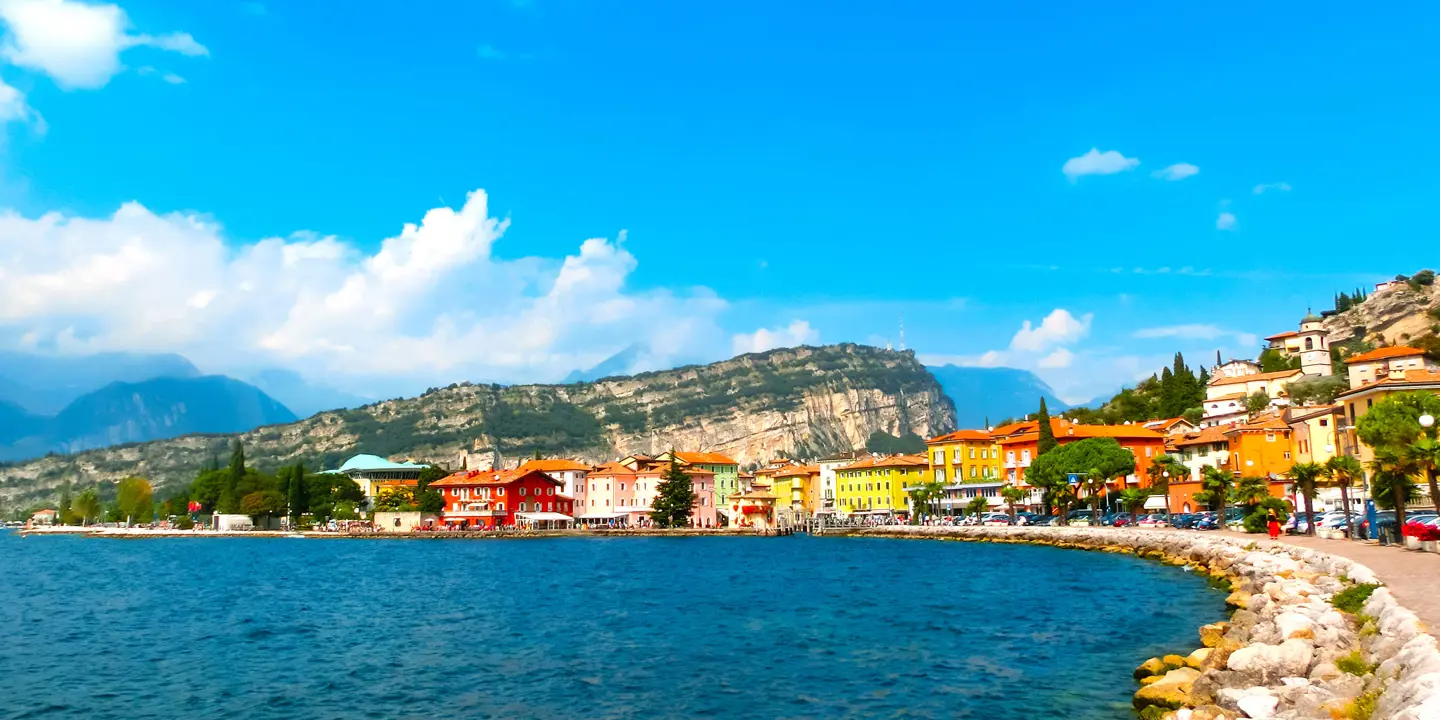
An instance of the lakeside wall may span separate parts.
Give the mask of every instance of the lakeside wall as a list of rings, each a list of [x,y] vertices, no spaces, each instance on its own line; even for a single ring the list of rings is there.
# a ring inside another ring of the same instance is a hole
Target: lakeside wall
[[[1024,543],[1134,554],[1179,565],[1229,580],[1233,590],[1226,604],[1234,610],[1229,621],[1200,627],[1200,648],[1187,655],[1170,655],[1148,661],[1135,672],[1141,684],[1134,701],[1142,717],[1184,720],[1212,720],[1216,718],[1369,718],[1373,720],[1422,720],[1440,718],[1440,647],[1411,611],[1400,606],[1385,587],[1376,588],[1358,613],[1343,612],[1330,603],[1337,593],[1359,585],[1380,583],[1371,569],[1348,559],[1294,546],[1278,546],[1262,550],[1246,540],[1203,534],[1105,528],[998,527],[899,527],[866,528],[842,534],[871,537],[927,538],[982,542]]]

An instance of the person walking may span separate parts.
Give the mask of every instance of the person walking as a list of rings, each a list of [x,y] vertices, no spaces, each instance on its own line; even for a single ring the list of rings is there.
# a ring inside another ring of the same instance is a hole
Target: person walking
[[[1274,509],[1267,509],[1267,529],[1271,540],[1277,540],[1279,536],[1281,528],[1278,516]]]

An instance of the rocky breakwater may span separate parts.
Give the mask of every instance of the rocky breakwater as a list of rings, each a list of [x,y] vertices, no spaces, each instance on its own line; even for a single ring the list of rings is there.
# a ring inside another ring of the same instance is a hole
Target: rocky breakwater
[[[926,527],[888,527],[858,531],[865,535],[1024,543],[1132,554],[1186,567],[1229,581],[1232,592],[1226,600],[1231,617],[1199,628],[1199,649],[1148,660],[1134,671],[1139,685],[1133,703],[1141,718],[1208,720],[1249,718],[1381,720],[1422,720],[1440,717],[1440,649],[1412,612],[1400,607],[1368,568],[1350,560],[1306,549],[1278,546],[1263,550],[1243,540],[1195,533],[1104,528]]]

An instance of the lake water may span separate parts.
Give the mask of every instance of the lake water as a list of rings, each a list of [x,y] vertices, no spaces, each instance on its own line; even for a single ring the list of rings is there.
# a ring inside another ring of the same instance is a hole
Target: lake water
[[[1025,546],[849,538],[642,538],[445,541],[22,538],[0,531],[0,718],[645,718],[672,717],[775,718],[1130,718],[1131,670],[1148,656],[1195,647],[1198,627],[1223,615],[1223,595],[1192,574],[1126,556]]]

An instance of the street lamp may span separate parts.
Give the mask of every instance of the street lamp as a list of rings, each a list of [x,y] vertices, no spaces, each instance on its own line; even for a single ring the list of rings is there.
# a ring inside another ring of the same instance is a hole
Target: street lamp
[[[1420,425],[1424,428],[1429,429],[1435,424],[1435,418],[1427,413],[1420,416],[1418,420]]]
[[[1166,495],[1166,516],[1168,525],[1168,517],[1171,512],[1170,493],[1170,487],[1169,482],[1170,474],[1167,469],[1162,472],[1162,477],[1165,478],[1166,490],[1165,497]]]

